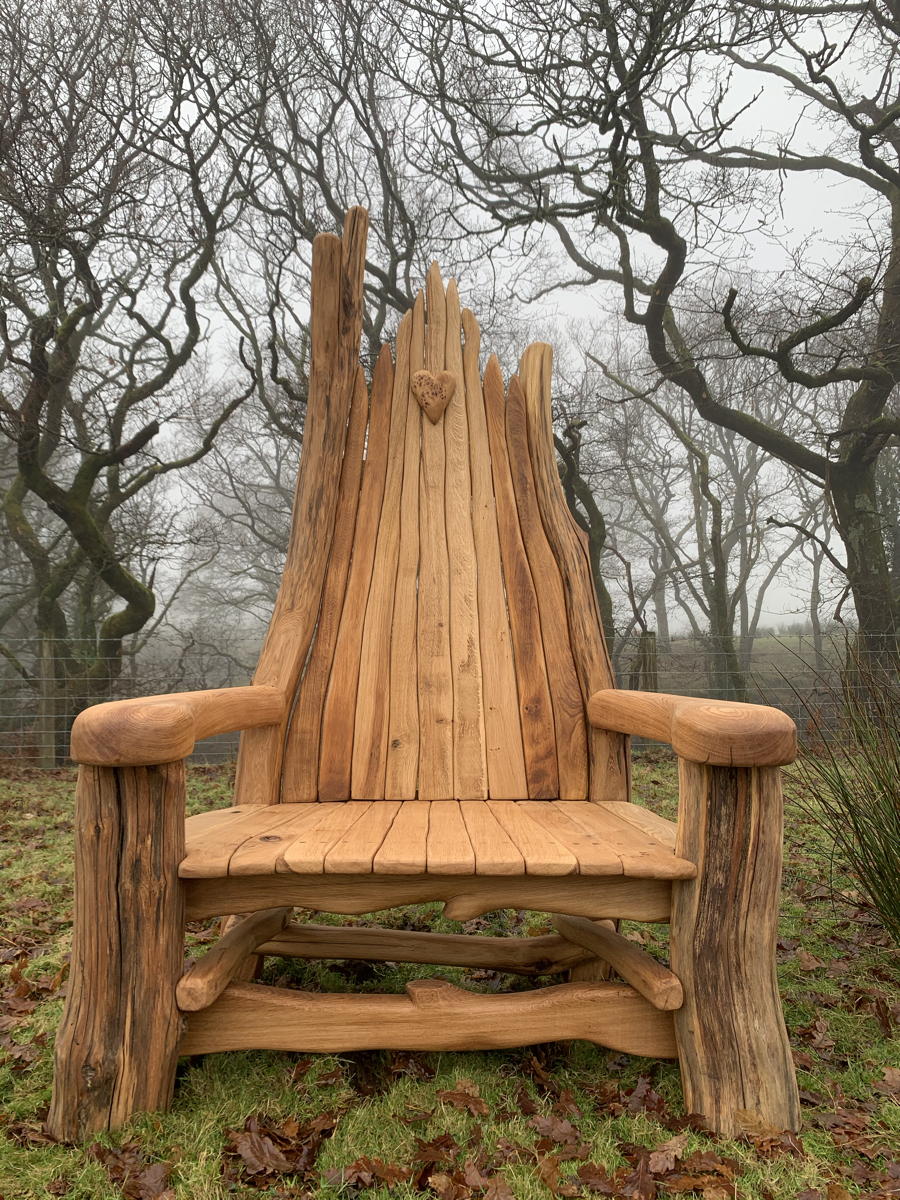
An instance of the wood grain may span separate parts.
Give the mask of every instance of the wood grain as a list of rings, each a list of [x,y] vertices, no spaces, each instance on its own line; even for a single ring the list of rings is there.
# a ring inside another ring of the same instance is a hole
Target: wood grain
[[[357,695],[351,703],[356,716],[352,744],[352,773],[348,795],[375,799],[384,797],[389,711],[382,695],[385,683],[390,677],[391,629],[395,603],[400,535],[399,510],[403,478],[403,449],[407,432],[407,406],[410,342],[416,340],[420,303],[418,299],[409,322],[401,327],[402,337],[398,336],[397,356],[392,393],[392,405],[386,474],[371,579],[362,620],[362,636]],[[333,755],[349,757],[350,745],[333,742]],[[416,422],[420,419],[416,408]]]
[[[561,877],[520,876],[516,877],[353,875],[302,875],[282,873],[276,875],[183,880],[189,920],[227,913],[237,913],[291,904],[315,911],[360,915],[399,905],[444,901],[446,916],[463,921],[500,908],[517,908],[568,913],[596,918],[618,918],[646,921],[667,921],[670,916],[672,881],[572,875]]]
[[[554,926],[560,934],[574,944],[579,945],[605,961],[657,1009],[665,1011],[677,1010],[683,1003],[683,989],[677,977],[634,943],[602,924],[578,917],[554,915]]]
[[[326,871],[353,874],[373,870],[411,874],[424,872],[478,875],[566,874],[572,871],[592,875],[617,874],[650,878],[693,878],[696,865],[675,855],[667,828],[664,841],[659,841],[651,830],[628,821],[605,805],[584,801],[433,801],[349,802],[268,806],[241,806],[191,817],[187,822],[186,853],[180,869],[183,878],[213,877],[226,874],[269,874],[287,869],[320,871],[320,866],[290,867],[286,848],[297,841],[308,847],[337,833],[324,854],[331,851]]]
[[[311,652],[302,674],[287,731],[280,797],[292,803],[317,800],[319,792],[319,762],[324,703],[332,668],[347,586],[351,555],[354,545],[369,405],[368,394],[362,368],[357,367],[344,455],[342,461],[334,531]]]
[[[415,931],[362,927],[304,924],[289,924],[266,943],[256,946],[260,954],[317,959],[345,959],[478,967],[531,976],[561,973],[588,959],[587,951],[560,936],[552,934],[533,937],[491,937],[468,934],[423,933]]]
[[[71,757],[84,765],[127,766],[144,766],[183,759],[192,753],[196,741],[219,733],[275,725],[282,721],[288,709],[284,692],[269,686],[248,686],[167,694],[98,704],[83,711],[74,722],[71,741]]]
[[[259,946],[279,933],[292,911],[288,906],[279,909],[265,910],[237,920],[201,958],[188,962],[176,988],[176,1002],[181,1011],[198,1011],[212,1003],[232,980],[245,961]]]
[[[589,718],[595,725],[670,743],[681,758],[694,762],[727,766],[776,766],[793,762],[797,755],[796,725],[786,714],[768,706],[655,693],[603,690],[592,695],[588,707]]]
[[[528,796],[533,799],[552,798],[560,794],[553,712],[544,653],[540,618],[534,581],[522,538],[506,440],[506,403],[501,372],[496,358],[492,355],[485,370],[483,389],[499,535],[499,539],[517,683],[520,722]]]
[[[364,624],[359,617],[365,610],[370,591],[388,462],[388,440],[392,425],[392,394],[395,385],[393,363],[389,346],[383,346],[373,374],[367,447],[350,571],[332,667],[323,708],[318,790],[319,798],[324,801],[340,801],[350,798],[352,752]],[[402,373],[408,354],[411,314],[405,314],[397,333],[398,368]],[[290,800],[290,793],[283,790],[283,798]]]
[[[342,239],[321,233],[313,243],[310,331],[311,351],[309,387],[302,453],[295,496],[291,536],[279,594],[253,682],[273,686],[293,695],[313,636],[334,528],[340,472],[351,400],[358,371],[366,240],[368,218],[365,209],[353,208],[347,214]],[[242,736],[236,783],[237,794],[247,802],[274,803],[279,796],[285,723],[262,732],[251,730]]]
[[[470,462],[470,435],[465,397],[461,339],[461,312],[456,282],[450,280],[446,294],[445,373],[455,381],[456,401],[448,407],[443,420],[445,445],[445,506],[449,571],[449,621],[453,703],[453,761],[452,796],[459,800],[486,799],[488,794],[478,602],[478,570],[472,521],[472,486]]]
[[[399,526],[399,542],[390,637],[390,687],[385,796],[406,800],[417,796],[420,746],[417,630],[418,624],[419,514],[420,463],[422,418],[408,379],[403,379],[403,391],[396,391],[394,403],[406,405],[405,437],[396,452],[402,456],[402,489],[399,494],[399,512],[394,516]],[[425,324],[424,297],[420,291],[415,303],[408,361],[410,375],[425,362]]]
[[[782,802],[779,770],[772,768],[749,769],[702,766],[682,760],[680,770],[679,854],[698,862],[698,878],[674,885],[671,930],[671,963],[684,988],[684,1004],[675,1017],[686,1111],[703,1114],[711,1128],[728,1137],[741,1133],[747,1112],[755,1122],[779,1129],[798,1129],[801,1119],[794,1069],[777,987],[775,960],[782,852]]]
[[[249,984],[231,984],[216,1003],[198,1014],[190,1014],[181,1049],[187,1055],[248,1048],[332,1053],[374,1049],[447,1050],[497,1049],[556,1040],[583,1038],[622,1052],[660,1057],[676,1056],[671,1014],[657,1011],[631,988],[614,984],[568,983],[524,993],[488,996],[469,993],[440,980],[421,980],[408,985],[406,996],[315,994]]]
[[[427,872],[433,875],[474,875],[476,867],[475,855],[459,805],[453,801],[434,802],[430,807],[427,841]]]
[[[183,967],[184,893],[177,873],[184,846],[185,775],[181,762],[163,766],[129,768],[81,767],[76,797],[75,926],[67,1000],[56,1040],[54,1086],[47,1126],[53,1137],[75,1142],[94,1132],[121,1127],[136,1111],[168,1108],[173,1088],[181,1024],[174,992]]]
[[[446,461],[443,426],[426,421],[422,422],[422,436],[419,526],[420,550],[417,625],[418,675],[418,700],[420,743],[418,774],[418,796],[427,800],[450,800],[453,796],[453,686],[450,645],[450,580],[445,503]],[[444,369],[446,333],[446,297],[437,264],[432,264],[426,279],[426,368],[436,374]]]
[[[509,383],[506,405],[506,439],[522,537],[535,584],[543,646],[553,712],[559,780],[559,796],[565,799],[586,799],[588,795],[588,768],[585,706],[575,666],[569,633],[560,571],[545,533],[535,485],[529,450],[525,400],[517,380],[514,376]]]
[[[529,818],[522,805],[506,801],[490,801],[489,805],[492,813],[517,848],[523,859],[526,873],[532,875],[566,875],[578,871],[578,861],[571,849],[558,839],[544,827],[538,825]]]
[[[551,383],[552,348],[545,343],[535,343],[526,349],[519,365],[519,380],[526,404],[529,447],[537,496],[546,535],[561,575],[569,638],[581,689],[583,706],[596,690],[615,686],[601,622],[585,534],[573,517],[564,496],[557,466],[553,437]],[[589,797],[595,800],[625,800],[628,796],[628,767],[623,739],[604,731],[588,730],[589,772]]]
[[[477,600],[484,701],[484,732],[489,795],[496,799],[520,799],[528,795],[512,640],[502,570],[497,512],[495,503],[485,405],[479,367],[480,331],[472,312],[464,310],[461,317],[464,336],[463,359],[464,395],[468,427],[472,522],[477,566]]]
[[[430,805],[427,801],[405,800],[401,804],[388,832],[375,854],[372,868],[375,873],[408,875],[425,874],[427,865],[427,841]]]
[[[634,877],[657,878],[691,878],[697,874],[694,863],[677,856],[670,850],[660,845],[646,832],[608,811],[606,805],[558,802],[554,805],[600,843],[620,857],[624,874]]]

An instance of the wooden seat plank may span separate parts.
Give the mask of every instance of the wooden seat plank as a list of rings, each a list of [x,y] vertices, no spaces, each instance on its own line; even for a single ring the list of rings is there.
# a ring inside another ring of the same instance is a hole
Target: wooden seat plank
[[[333,845],[324,858],[324,870],[326,874],[353,873],[363,874],[371,872],[374,857],[385,837],[400,806],[400,801],[382,801],[370,805],[365,813],[349,827]]]
[[[227,875],[232,854],[247,840],[266,833],[291,819],[292,813],[288,806],[278,805],[242,805],[233,821],[202,825],[200,818],[189,818],[186,823],[186,854],[179,867],[179,875],[183,878],[208,878]]]
[[[310,874],[324,873],[324,860],[331,848],[370,808],[370,802],[357,802],[349,801],[341,803],[320,803],[318,817],[305,825],[294,840],[282,848],[276,863],[276,871]]]
[[[568,848],[545,829],[538,825],[529,818],[520,804],[507,801],[488,801],[490,809],[522,856],[527,874],[566,875],[578,872],[578,863],[576,857]]]
[[[459,805],[475,857],[475,870],[478,875],[520,875],[525,873],[525,865],[523,857],[488,805],[480,801],[464,801]]]
[[[641,805],[627,802],[612,801],[604,804],[607,809],[644,832],[651,835],[657,842],[674,852],[678,825]]]
[[[401,803],[385,836],[374,857],[373,872],[377,874],[425,874],[427,869],[427,856],[426,852],[430,805],[428,801],[406,800]]]
[[[586,830],[568,815],[560,811],[555,805],[540,801],[523,803],[520,807],[534,822],[564,845],[578,860],[579,873],[587,875],[623,875],[624,868],[621,856],[607,842]],[[587,802],[571,802],[575,804]]]
[[[697,871],[692,864],[675,856],[673,852],[652,839],[648,833],[609,811],[604,804],[578,804],[561,801],[556,806],[589,832],[600,838],[621,856],[625,875],[637,878],[692,878]]]
[[[299,836],[302,829],[308,824],[314,823],[319,819],[318,804],[302,803],[288,805],[282,804],[277,807],[285,811],[288,819],[275,825],[266,825],[256,834],[247,838],[233,851],[228,864],[228,874],[233,876],[270,874],[275,872],[278,858],[282,850]]]
[[[430,804],[427,840],[427,869],[429,874],[446,875],[474,875],[476,870],[475,856],[458,803],[454,801],[437,801]]]

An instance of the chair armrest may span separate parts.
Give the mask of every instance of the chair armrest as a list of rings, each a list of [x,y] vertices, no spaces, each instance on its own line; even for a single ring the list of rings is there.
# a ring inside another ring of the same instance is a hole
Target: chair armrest
[[[770,706],[679,696],[669,694],[605,689],[595,693],[588,701],[588,718],[594,727],[641,736],[670,743],[680,758],[702,764],[743,767],[784,765],[797,757],[796,725],[786,714]]]
[[[280,721],[287,711],[286,697],[272,686],[247,686],[168,694],[99,704],[83,711],[73,724],[70,756],[79,763],[104,766],[145,766],[177,761],[189,755],[198,739],[225,732],[274,724]]]

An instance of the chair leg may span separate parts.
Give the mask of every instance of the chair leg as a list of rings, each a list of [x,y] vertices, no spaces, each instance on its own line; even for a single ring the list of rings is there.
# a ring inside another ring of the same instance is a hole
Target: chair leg
[[[49,1131],[60,1140],[75,1141],[93,1132],[120,1127],[134,1112],[168,1107],[171,1098],[182,1021],[175,1002],[175,986],[183,968],[184,900],[177,868],[184,854],[184,768],[182,762],[159,766],[132,768],[81,767],[76,799],[76,868],[74,936],[68,998],[57,1037],[53,1097],[47,1123]]]
[[[797,1086],[775,975],[775,954],[782,857],[782,799],[779,769],[711,767],[682,761],[679,766],[681,791],[677,853],[698,863],[696,879],[674,882],[671,927],[671,963],[684,988],[685,1002],[674,1018],[687,1111],[702,1114],[712,1129],[729,1136],[763,1123],[778,1129],[798,1129],[800,1120]]]

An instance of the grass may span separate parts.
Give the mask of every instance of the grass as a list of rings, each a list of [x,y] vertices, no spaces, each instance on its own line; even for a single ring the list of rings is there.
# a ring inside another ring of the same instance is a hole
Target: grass
[[[583,1042],[518,1051],[430,1055],[370,1054],[312,1057],[261,1052],[213,1056],[182,1063],[172,1111],[139,1116],[125,1130],[76,1148],[45,1143],[39,1126],[50,1095],[53,1033],[60,1014],[70,936],[72,772],[62,771],[0,778],[0,1150],[0,1200],[57,1196],[111,1200],[116,1197],[217,1200],[233,1196],[314,1197],[337,1200],[366,1189],[365,1165],[342,1183],[339,1172],[363,1157],[404,1168],[411,1177],[392,1184],[376,1180],[365,1193],[373,1198],[422,1196],[542,1199],[551,1195],[589,1195],[590,1182],[575,1176],[586,1160],[620,1173],[619,1195],[668,1197],[676,1186],[625,1177],[641,1153],[679,1137],[681,1158],[708,1164],[688,1194],[754,1200],[843,1200],[847,1196],[900,1196],[900,1082],[900,1043],[893,1034],[900,1019],[899,960],[870,909],[864,906],[807,804],[788,803],[787,850],[778,971],[804,1102],[805,1126],[797,1141],[761,1129],[756,1137],[727,1141],[684,1126],[677,1068],[606,1052]],[[268,961],[267,978],[323,990],[401,990],[406,979],[431,973],[431,968]],[[249,1117],[257,1119],[263,1139],[285,1148],[325,1112],[338,1120],[308,1172],[253,1174],[235,1150]],[[635,796],[666,816],[675,816],[676,786],[673,763],[645,758],[635,766]],[[225,801],[230,781],[220,769],[197,768],[190,777],[191,809]],[[485,933],[538,932],[546,922],[541,914],[505,911],[464,926]],[[371,922],[458,929],[432,905],[382,913]],[[435,972],[475,989],[517,984],[485,972],[434,968]],[[648,945],[665,953],[665,927],[648,926]],[[205,928],[194,925],[189,941],[203,941]],[[172,1165],[153,1174],[145,1171],[153,1161]],[[460,1168],[471,1162],[468,1185]]]

